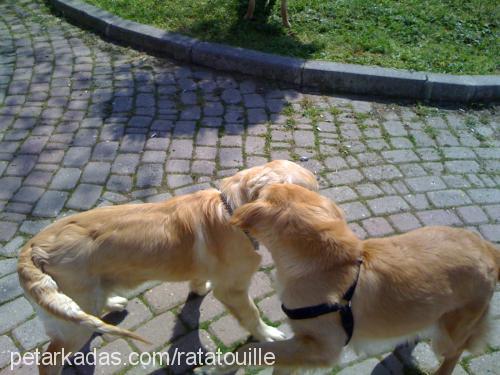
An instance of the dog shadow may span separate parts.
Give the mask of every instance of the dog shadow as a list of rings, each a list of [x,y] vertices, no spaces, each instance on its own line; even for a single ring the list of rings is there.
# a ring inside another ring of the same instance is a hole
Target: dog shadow
[[[201,337],[203,330],[200,329],[200,314],[201,305],[205,297],[190,293],[176,317],[174,328],[174,332],[183,331],[187,325],[192,331],[173,342],[167,350],[168,356],[171,360],[178,353],[182,352],[187,353],[197,353],[200,351],[204,353],[215,350],[215,347],[209,347],[210,344],[202,342]],[[193,373],[194,368],[204,364],[199,363],[195,366],[182,362],[171,364],[163,369],[168,373],[179,374],[189,374]],[[233,372],[229,374],[235,374]]]
[[[412,353],[418,343],[418,340],[399,345],[388,355],[380,362],[375,366],[370,375],[378,375],[387,374],[388,370],[391,374],[398,375],[426,375],[418,367],[412,355]]]

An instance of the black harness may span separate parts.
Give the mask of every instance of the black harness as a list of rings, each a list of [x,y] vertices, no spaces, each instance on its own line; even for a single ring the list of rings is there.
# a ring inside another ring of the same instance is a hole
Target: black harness
[[[282,309],[289,319],[296,320],[308,319],[315,318],[322,315],[334,312],[339,312],[342,326],[347,336],[346,345],[349,343],[352,337],[354,328],[354,319],[352,311],[352,300],[358,281],[363,260],[360,258],[357,262],[358,266],[359,266],[357,275],[355,280],[341,298],[348,303],[343,304],[339,303],[325,303],[317,305],[293,309],[288,309],[282,303]]]
[[[233,209],[229,203],[225,194],[221,192],[220,195],[220,199],[229,215],[232,216],[234,211],[233,210]],[[249,234],[248,231],[244,230],[244,232],[252,244],[253,248],[257,251],[259,249],[259,245],[258,241]]]

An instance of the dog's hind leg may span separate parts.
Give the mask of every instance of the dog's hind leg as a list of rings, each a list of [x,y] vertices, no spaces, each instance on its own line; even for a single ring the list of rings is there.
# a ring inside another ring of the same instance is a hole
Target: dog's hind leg
[[[39,371],[40,375],[60,375],[65,364],[64,360],[64,356],[74,353],[81,349],[91,337],[94,332],[86,327],[82,327],[72,323],[65,322],[52,318],[50,323],[44,322],[48,334],[50,338],[50,343],[42,357],[43,358],[51,358],[50,364],[46,360],[39,363]]]
[[[439,320],[439,328],[441,333],[433,344],[436,352],[445,358],[436,372],[435,375],[451,375],[463,351],[467,349],[473,349],[474,344],[482,340],[483,336],[487,333],[488,320],[487,311],[489,309],[479,302],[471,304],[467,307],[446,314]]]

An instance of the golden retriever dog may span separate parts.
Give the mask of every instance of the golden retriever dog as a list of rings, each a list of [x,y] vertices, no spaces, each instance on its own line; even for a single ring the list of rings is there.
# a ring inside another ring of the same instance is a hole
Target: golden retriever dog
[[[108,333],[145,341],[135,333],[106,323],[96,316],[105,311],[123,310],[128,300],[115,294],[121,290],[128,289],[150,280],[173,281],[190,281],[191,291],[200,294],[208,293],[211,281],[214,294],[252,335],[259,340],[276,340],[284,337],[280,331],[263,323],[248,292],[249,284],[260,263],[261,258],[244,232],[229,223],[233,209],[256,198],[263,187],[275,183],[295,183],[314,190],[318,190],[318,183],[312,173],[292,162],[279,160],[242,171],[222,181],[220,190],[210,189],[156,203],[122,205],[97,208],[60,219],[29,240],[20,253],[18,267],[19,279],[27,297],[35,306],[50,338],[48,353],[73,352],[80,349],[94,332]],[[40,367],[41,374],[58,374],[62,370],[62,366]]]
[[[388,339],[393,344],[428,333],[435,352],[444,358],[436,374],[451,374],[462,352],[477,349],[483,342],[488,329],[488,310],[499,276],[500,250],[477,234],[463,229],[438,226],[418,229],[402,235],[364,240],[358,239],[347,224],[342,210],[327,198],[299,186],[276,184],[262,190],[259,199],[237,209],[230,223],[247,231],[269,249],[275,262],[283,309],[288,316],[295,336],[289,340],[265,343],[251,343],[240,348],[241,354],[250,350],[274,353],[277,369],[288,369],[286,373],[297,367],[321,367],[333,365],[347,342],[359,349]]]
[[[291,27],[291,25],[289,21],[288,14],[287,0],[281,0],[281,12],[282,22],[285,27]],[[245,14],[245,19],[253,19],[254,12],[255,8],[255,0],[249,0],[249,3],[246,15]]]

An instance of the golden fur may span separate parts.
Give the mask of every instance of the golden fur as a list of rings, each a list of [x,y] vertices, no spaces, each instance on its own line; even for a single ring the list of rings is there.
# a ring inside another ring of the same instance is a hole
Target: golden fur
[[[436,374],[451,374],[463,350],[473,350],[482,340],[487,330],[489,304],[499,277],[500,250],[474,232],[448,227],[427,227],[404,234],[386,238],[359,240],[350,229],[340,208],[325,197],[297,186],[276,184],[262,189],[259,199],[236,210],[231,222],[242,229],[247,230],[269,249],[275,261],[282,302],[289,308],[299,308],[327,302],[341,302],[341,297],[353,282],[358,271],[356,260],[360,257],[364,259],[352,303],[355,325],[351,344],[356,348],[375,341],[413,336],[430,328],[434,329],[432,344],[436,353],[445,358]],[[346,335],[341,325],[338,313],[330,313],[316,318],[303,320],[289,320],[296,336],[286,341],[249,344],[239,349],[244,352],[251,348],[262,348],[263,352],[275,353],[277,368],[308,366],[330,366],[337,360],[346,340]]]
[[[126,299],[112,295],[118,291],[135,286],[149,280],[176,281],[191,280],[191,290],[200,294],[208,292],[208,280],[213,284],[214,294],[225,305],[244,327],[260,340],[270,340],[282,338],[281,332],[265,324],[260,318],[256,307],[248,295],[248,288],[252,276],[258,268],[261,258],[243,232],[229,224],[230,216],[222,203],[219,190],[210,189],[156,203],[123,205],[98,208],[58,220],[27,242],[19,256],[18,271],[20,282],[28,298],[36,305],[51,341],[47,351],[54,352],[64,348],[68,353],[80,349],[95,330],[146,341],[134,333],[105,323],[97,317],[104,310],[120,310],[126,306]],[[296,183],[317,191],[318,185],[313,174],[292,162],[279,160],[240,172],[222,181],[221,189],[233,209],[253,199],[265,185],[276,183]],[[42,374],[58,374],[61,370],[60,366],[39,368]]]
[[[287,0],[281,0],[281,12],[282,22],[285,27],[291,27],[288,16],[288,11]],[[255,6],[255,1],[257,0],[249,0],[249,3],[246,15],[245,14],[245,19],[252,19],[253,17]]]

